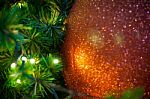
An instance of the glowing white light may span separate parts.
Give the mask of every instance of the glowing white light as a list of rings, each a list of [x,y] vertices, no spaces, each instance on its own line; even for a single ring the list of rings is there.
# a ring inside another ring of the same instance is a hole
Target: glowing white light
[[[14,34],[18,34],[18,30],[14,30],[12,31]]]
[[[30,63],[33,64],[35,63],[35,59],[30,59]]]
[[[53,62],[54,64],[58,64],[59,62],[59,60],[58,59],[54,59]]]
[[[26,63],[27,59],[27,58],[23,56],[22,59],[22,61],[25,61]]]
[[[16,67],[16,63],[12,63],[11,66],[11,68],[15,68]]]
[[[21,80],[19,79],[18,78],[16,82],[19,84],[21,83]]]
[[[18,5],[21,9],[21,5],[23,4],[19,3],[18,4]]]

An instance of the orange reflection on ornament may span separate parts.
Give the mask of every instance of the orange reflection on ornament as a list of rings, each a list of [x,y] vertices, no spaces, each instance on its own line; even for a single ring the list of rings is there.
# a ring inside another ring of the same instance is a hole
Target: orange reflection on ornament
[[[73,58],[74,64],[72,64],[73,68],[69,68],[70,70],[65,73],[65,77],[69,77],[71,75],[75,73],[75,75],[71,76],[74,78],[69,78],[70,80],[70,82],[73,81],[72,83],[77,83],[75,84],[67,83],[69,87],[70,86],[73,86],[71,88],[75,88],[78,92],[90,94],[92,96],[97,97],[101,96],[105,96],[109,94],[116,94],[123,89],[127,88],[132,87],[132,85],[131,83],[127,84],[128,83],[124,84],[123,82],[119,82],[117,81],[119,76],[118,76],[122,69],[115,67],[108,63],[107,62],[104,58],[103,55],[99,55],[95,54],[97,53],[96,49],[90,49],[93,47],[89,44],[85,42],[83,40],[75,49],[73,53],[73,51],[71,52],[74,56]],[[74,87],[76,86],[77,84],[77,87]],[[76,85],[74,86],[71,85]]]

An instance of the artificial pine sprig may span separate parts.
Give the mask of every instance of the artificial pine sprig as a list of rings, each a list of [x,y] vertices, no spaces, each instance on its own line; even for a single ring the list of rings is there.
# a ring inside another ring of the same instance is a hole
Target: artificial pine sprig
[[[60,81],[56,80],[59,74],[62,69],[62,63],[60,60],[59,56],[61,45],[63,41],[65,29],[64,21],[66,17],[61,11],[59,6],[57,5],[56,1],[50,0],[38,0],[39,2],[32,0],[22,0],[14,4],[8,8],[2,8],[0,12],[0,49],[0,78],[1,84],[0,86],[2,90],[0,97],[8,99],[9,98],[14,98],[14,99],[23,97],[24,98],[29,97],[36,98],[45,97],[50,95],[50,93],[57,99],[59,97],[55,91],[54,86],[52,86],[56,81],[58,85]],[[56,54],[57,52],[58,57],[53,57],[52,55]],[[66,13],[69,11],[65,9]],[[26,58],[22,56],[26,56]],[[33,56],[36,55],[36,59],[35,56]]]
[[[20,92],[23,92],[24,90],[33,90],[33,96],[37,96],[36,95],[44,97],[45,94],[47,94],[46,90],[50,90],[49,91],[52,92],[51,90],[52,90],[50,86],[49,87],[49,83],[53,83],[53,82],[55,79],[52,72],[49,70],[51,69],[49,65],[57,64],[58,66],[62,64],[59,64],[59,62],[60,60],[53,58],[52,55],[49,55],[49,56],[45,58],[43,56],[41,59],[37,59],[31,58],[29,59],[25,57],[24,56],[18,59],[17,62],[12,63],[10,67],[9,74],[8,78],[7,85],[9,88],[14,88],[20,90]],[[61,67],[59,70],[57,68],[57,72],[61,71]],[[30,91],[29,92],[25,94],[30,94]],[[46,65],[48,66],[45,66]]]

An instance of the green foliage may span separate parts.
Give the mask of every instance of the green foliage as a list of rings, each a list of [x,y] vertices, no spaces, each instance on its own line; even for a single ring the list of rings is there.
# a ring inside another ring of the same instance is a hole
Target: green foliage
[[[1,63],[0,68],[0,73],[3,73],[3,71],[7,70],[12,62],[16,60],[15,59],[12,52],[11,54],[10,51],[5,51],[7,52],[1,52],[0,55],[0,65]]]
[[[74,2],[74,0],[56,0],[56,5],[59,7],[59,11],[61,12],[61,14],[67,17],[68,13],[69,15],[69,10],[70,10]]]
[[[12,50],[15,46],[15,40],[18,39],[19,39],[18,30],[18,28],[22,28],[23,27],[20,23],[19,25],[18,23],[20,19],[16,16],[18,16],[18,13],[17,8],[13,8],[10,12],[7,8],[3,8],[0,12],[0,25],[1,23],[0,28],[0,47],[1,51],[5,51],[7,49]]]
[[[62,66],[61,60],[59,52],[63,41],[65,30],[65,26],[64,22],[67,15],[63,14],[62,15],[62,11],[60,7],[61,4],[57,5],[59,3],[54,0],[21,0],[17,3],[13,2],[0,2],[0,3],[5,3],[6,6],[0,10],[0,81],[1,83],[0,88],[3,90],[0,90],[0,97],[8,99],[13,98],[13,99],[20,98],[31,98],[35,99],[44,97],[52,96],[58,99],[59,97],[56,92],[53,88],[51,84],[55,83],[60,84],[62,83],[56,79],[59,77]],[[31,64],[29,59],[33,58],[36,60],[36,64]],[[27,56],[28,58],[26,62],[21,60],[22,56]],[[71,7],[70,1],[62,4],[62,5],[67,5]],[[58,63],[53,61],[54,59],[58,59],[59,61]],[[69,9],[65,10],[63,13],[68,13]]]
[[[24,30],[22,34],[24,38],[23,40],[22,38],[22,45],[24,49],[25,52],[26,50],[26,53],[30,55],[30,54],[34,54],[35,53],[40,54],[41,52],[41,50],[45,49],[47,44],[46,42],[46,45],[43,41],[46,39],[44,38],[43,38],[41,33],[36,31],[36,29],[32,30],[34,29],[30,30]]]
[[[54,1],[50,1],[46,0],[48,1],[42,1],[47,3],[43,3],[44,6],[38,8],[38,12],[37,12],[34,17],[32,14],[29,14],[29,17],[31,18],[27,18],[21,21],[25,24],[25,25],[30,26],[34,29],[32,30],[36,30],[36,34],[38,32],[42,41],[43,42],[37,41],[44,46],[39,50],[43,53],[49,53],[58,52],[61,47],[61,45],[63,42],[64,34],[65,30],[65,26],[64,21],[66,17],[67,16],[62,15],[60,11],[56,9],[59,9],[55,2]],[[35,8],[30,8],[33,2],[33,5],[37,4],[35,1],[32,1],[29,7],[31,10]],[[27,31],[23,31],[21,32],[26,32]],[[43,48],[44,50],[44,51],[42,50]],[[39,5],[35,5],[37,6]],[[25,34],[27,33],[23,33]]]
[[[144,95],[144,88],[142,87],[138,87],[131,89],[127,90],[122,93],[121,97],[118,98],[122,99],[142,99],[142,98]],[[108,95],[104,98],[107,99],[116,99],[115,95]]]
[[[33,97],[38,96],[46,97],[44,96],[47,95],[47,91],[50,91],[48,92],[52,93],[54,92],[50,85],[52,83],[56,80],[55,79],[52,72],[51,71],[51,67],[54,63],[53,64],[54,57],[53,59],[52,55],[49,55],[49,56],[41,58],[42,59],[35,58],[37,59],[31,58],[26,59],[23,55],[22,60],[20,58],[15,62],[11,64],[11,68],[9,69],[9,73],[7,83],[6,83],[8,88],[12,88],[17,89],[18,92],[22,92],[23,95],[29,95]],[[61,71],[62,68],[60,68],[56,70],[54,71],[57,72]],[[62,65],[58,63],[56,63],[59,65]],[[24,57],[25,59],[24,61],[23,59]]]
[[[121,99],[142,99],[142,98],[144,94],[144,88],[140,87],[138,88],[137,88],[125,91],[122,96]]]

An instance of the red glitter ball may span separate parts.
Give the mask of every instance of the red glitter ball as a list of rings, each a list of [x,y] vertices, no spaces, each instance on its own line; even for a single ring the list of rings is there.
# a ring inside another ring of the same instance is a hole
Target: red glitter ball
[[[68,32],[65,39],[63,50],[63,54],[65,59],[64,76],[67,86],[71,89],[78,92],[82,93],[86,93],[94,97],[100,97],[104,98],[108,94],[115,95],[119,97],[124,91],[133,88],[140,87],[144,87],[145,91],[145,97],[149,97],[150,93],[150,22],[149,18],[150,10],[150,2],[142,0],[76,0],[68,19]],[[78,98],[84,99],[83,97],[78,97]],[[90,99],[88,96],[85,99]]]

